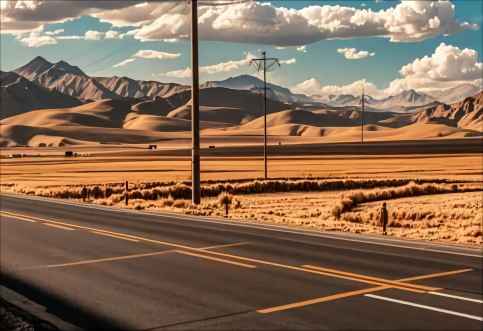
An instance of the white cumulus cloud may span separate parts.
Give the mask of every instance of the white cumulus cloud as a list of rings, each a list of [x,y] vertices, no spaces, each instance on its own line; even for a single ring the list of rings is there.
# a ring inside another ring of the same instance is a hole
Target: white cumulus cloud
[[[131,58],[129,58],[125,60],[120,62],[120,63],[115,64],[113,67],[115,68],[122,67],[126,65],[135,61],[135,59]]]
[[[478,61],[479,55],[476,50],[466,48],[462,49],[458,47],[441,43],[432,55],[421,58],[417,58],[413,62],[403,66],[399,72],[402,78],[394,80],[390,85],[388,89],[391,93],[397,93],[403,90],[412,89],[426,90],[438,88],[448,88],[463,83],[471,83],[475,85],[480,85],[483,77],[483,63]]]
[[[395,79],[384,89],[380,89],[373,83],[363,80],[358,81],[345,85],[323,85],[317,78],[311,78],[296,85],[291,89],[297,93],[325,96],[332,94],[350,94],[355,95],[360,94],[363,82],[367,94],[377,98],[394,95],[412,89],[422,92],[432,91],[456,87],[461,84],[472,84],[483,89],[483,62],[478,62],[479,56],[478,51],[471,49],[462,49],[458,47],[441,43],[435,50],[433,54],[418,58],[402,67],[399,72],[401,77]]]
[[[103,39],[104,35],[104,33],[102,32],[90,30],[84,33],[86,34],[84,36],[85,40],[99,40]]]
[[[30,48],[37,48],[49,45],[54,45],[58,43],[56,39],[54,37],[46,35],[41,35],[40,32],[31,32],[28,36],[22,37],[19,39],[21,43]]]
[[[358,50],[355,48],[338,48],[337,52],[343,55],[346,59],[353,60],[357,60],[375,56],[375,53],[373,52]]]
[[[162,75],[165,76],[173,78],[189,78],[193,75],[192,74],[191,68],[187,67],[184,69],[177,70],[166,72],[166,73]]]
[[[175,59],[179,58],[182,55],[179,53],[171,53],[159,51],[151,50],[139,50],[138,52],[133,55],[133,57],[148,59],[168,60]]]
[[[298,47],[295,49],[299,52],[306,53],[307,51],[307,47],[305,45],[303,46]]]
[[[53,31],[48,31],[44,33],[47,35],[53,36],[58,35],[64,32],[66,30],[62,29],[57,29]]]

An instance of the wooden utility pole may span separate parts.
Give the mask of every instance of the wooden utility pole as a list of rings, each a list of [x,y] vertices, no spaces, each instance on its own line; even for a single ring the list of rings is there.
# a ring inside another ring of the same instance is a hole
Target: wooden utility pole
[[[192,58],[192,109],[191,113],[192,133],[192,203],[196,205],[200,204],[201,198],[200,175],[200,129],[199,106],[199,79],[198,46],[198,0],[191,0],[191,36]]]
[[[365,143],[364,142],[364,119],[365,97],[364,92],[365,94],[364,88],[364,84],[362,87],[361,110],[361,144]]]

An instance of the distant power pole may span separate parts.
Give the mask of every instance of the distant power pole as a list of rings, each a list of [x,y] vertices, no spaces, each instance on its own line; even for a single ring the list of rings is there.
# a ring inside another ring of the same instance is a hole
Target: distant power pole
[[[361,144],[365,143],[364,142],[364,119],[365,97],[364,84],[362,87],[361,108]]]
[[[274,69],[278,66],[280,66],[279,60],[276,58],[266,58],[266,52],[262,52],[262,58],[252,59],[250,62],[250,64],[254,65],[257,71],[259,72],[263,71],[264,89],[263,87],[264,93],[264,153],[264,178],[268,180],[268,158],[267,135],[267,86],[266,75],[267,71],[270,71]]]
[[[200,204],[201,200],[200,162],[200,127],[199,104],[199,74],[198,51],[198,0],[191,0],[191,36],[192,58],[192,110],[191,114],[192,132],[192,203],[196,205]]]

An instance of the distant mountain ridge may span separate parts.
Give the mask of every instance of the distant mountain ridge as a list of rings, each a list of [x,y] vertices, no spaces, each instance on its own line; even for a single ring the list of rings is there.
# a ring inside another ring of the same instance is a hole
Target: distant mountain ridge
[[[80,68],[71,65],[64,61],[52,63],[41,57],[35,57],[31,62],[13,71],[16,73],[37,84],[46,88],[84,100],[113,99],[120,99],[122,97],[111,91],[94,79],[85,74]]]
[[[154,99],[157,97],[165,97],[191,88],[190,87],[174,83],[163,83],[155,81],[148,81],[136,80],[126,77],[120,77],[115,76],[111,77],[96,77],[95,79],[108,89],[124,98],[147,98]]]
[[[35,84],[50,91],[54,91],[70,97],[66,107],[72,106],[72,98],[76,98],[83,102],[87,102],[106,99],[119,100],[132,98],[141,101],[157,100],[160,98],[183,99],[175,103],[185,102],[186,96],[190,90],[190,86],[166,82],[135,80],[128,77],[90,77],[78,67],[63,61],[52,63],[39,56],[25,65],[15,70],[14,73],[21,76]],[[405,112],[413,112],[425,107],[438,106],[443,99],[448,104],[455,102],[474,95],[479,91],[477,87],[470,84],[463,84],[451,89],[422,93],[415,90],[402,91],[401,93],[381,99],[377,99],[368,95],[365,96],[366,110],[371,110]],[[309,106],[322,108],[331,107],[342,110],[347,107],[360,107],[362,97],[348,94],[321,96],[308,96],[301,94],[292,93],[290,89],[268,82],[269,91],[268,95],[270,99],[297,107],[305,107]],[[249,75],[240,75],[219,81],[209,81],[201,85],[201,89],[222,88],[250,92],[258,95],[263,92],[263,81],[256,77]],[[32,106],[20,108],[29,110]],[[42,108],[45,104],[39,104]]]
[[[238,75],[240,76],[231,77],[221,81],[209,81],[202,85],[202,87],[221,87],[239,90],[247,90],[259,93],[263,93],[264,83],[260,78],[249,75]],[[276,85],[271,83],[267,83],[268,95],[271,99],[287,103],[314,103],[313,99],[305,95],[292,93],[290,89]]]
[[[78,99],[58,92],[49,90],[34,83],[19,75],[14,72],[6,72],[0,71],[0,92],[1,106],[0,119],[6,118],[12,116],[30,111],[35,109],[58,108],[71,107],[80,105],[81,103]]]

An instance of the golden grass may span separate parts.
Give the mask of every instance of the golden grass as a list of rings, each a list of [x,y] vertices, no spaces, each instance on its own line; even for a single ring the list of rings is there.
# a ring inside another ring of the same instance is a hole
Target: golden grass
[[[190,179],[190,159],[185,157],[127,156],[99,156],[81,157],[74,159],[59,157],[37,157],[17,159],[1,159],[2,183],[22,185],[32,187],[53,186],[75,184],[103,184],[128,181],[133,183],[140,182],[153,182],[182,181]],[[442,178],[468,180],[481,179],[482,171],[481,154],[462,154],[460,155],[444,155],[376,156],[314,156],[269,158],[269,175],[273,178],[300,177],[320,177],[337,179],[428,178],[426,179]],[[258,157],[221,157],[202,158],[202,180],[226,180],[251,179],[263,176],[263,160]]]

